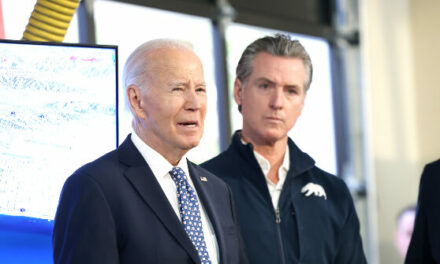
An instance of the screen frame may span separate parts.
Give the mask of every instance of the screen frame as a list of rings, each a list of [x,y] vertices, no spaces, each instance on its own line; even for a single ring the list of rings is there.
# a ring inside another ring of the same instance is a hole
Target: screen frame
[[[34,263],[49,263],[52,259],[52,244],[51,239],[54,219],[45,219],[29,216],[23,216],[0,214],[0,257],[8,262],[15,263],[31,262]],[[86,48],[109,49],[114,51],[115,75],[115,125],[116,133],[114,149],[117,149],[119,142],[119,68],[118,45],[102,45],[75,43],[41,42],[4,39],[0,39],[0,44],[16,44],[38,46],[53,46]],[[26,254],[18,254],[21,252],[26,252]]]
[[[0,43],[20,44],[29,45],[52,46],[70,47],[89,48],[106,49],[110,49],[115,51],[115,68],[116,70],[115,75],[116,91],[115,89],[116,97],[115,95],[116,103],[115,101],[116,106],[115,110],[116,114],[115,113],[116,118],[115,123],[116,121],[116,149],[119,145],[119,105],[118,107],[119,101],[119,73],[118,50],[118,46],[116,45],[91,44],[77,43],[53,42],[43,42],[23,40],[0,39]]]
[[[50,42],[42,42],[34,41],[22,40],[0,39],[0,45],[5,44],[11,44],[26,45],[30,46],[63,47],[82,48],[97,49],[106,49],[114,51],[115,75],[115,88],[114,92],[115,98],[115,134],[114,149],[117,149],[119,145],[119,68],[118,45],[87,44],[79,43]],[[46,219],[30,216],[17,216],[5,214],[0,214],[0,219],[3,224],[10,222],[8,227],[15,226],[19,229],[21,228],[12,222],[16,221],[13,219],[20,219],[17,221],[24,225],[27,221],[30,224],[34,224],[39,223],[43,225],[48,222],[53,222],[54,219]],[[27,228],[23,226],[25,229]]]

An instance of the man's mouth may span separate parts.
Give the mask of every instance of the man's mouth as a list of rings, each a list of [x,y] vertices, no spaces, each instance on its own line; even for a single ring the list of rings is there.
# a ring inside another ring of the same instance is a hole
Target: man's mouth
[[[179,122],[178,125],[181,126],[182,126],[190,128],[194,128],[198,126],[198,122],[196,121],[187,121],[183,122]]]
[[[270,116],[271,117],[267,117],[267,119],[277,121],[282,121],[282,119],[278,117]]]

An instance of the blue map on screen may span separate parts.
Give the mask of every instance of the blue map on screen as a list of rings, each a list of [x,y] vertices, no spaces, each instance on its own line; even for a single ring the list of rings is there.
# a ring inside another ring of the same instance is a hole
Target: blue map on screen
[[[15,216],[23,216],[50,220],[54,218],[61,190],[65,181],[77,168],[111,150],[117,146],[117,56],[115,48],[80,47],[55,45],[36,45],[16,43],[0,43],[0,214]]]

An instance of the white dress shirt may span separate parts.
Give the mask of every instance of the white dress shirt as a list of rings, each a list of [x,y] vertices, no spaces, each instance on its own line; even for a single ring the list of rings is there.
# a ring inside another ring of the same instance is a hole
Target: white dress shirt
[[[135,132],[132,132],[131,139],[133,143],[139,151],[147,163],[153,173],[180,221],[181,220],[177,196],[177,188],[169,173],[174,166],[167,161],[164,157],[145,143],[137,136]],[[207,248],[210,259],[213,264],[218,264],[219,254],[218,245],[213,227],[211,223],[200,199],[199,199],[202,227]],[[181,158],[181,159],[178,165],[185,173],[189,183],[193,188],[198,198],[197,191],[193,183],[188,170],[186,155]]]
[[[265,177],[269,192],[272,200],[273,206],[275,210],[278,208],[278,203],[281,192],[288,172],[290,167],[290,157],[288,145],[287,144],[283,162],[278,171],[279,181],[275,185],[268,177],[268,173],[270,169],[270,165],[269,161],[260,154],[254,150],[254,155]],[[247,144],[243,139],[242,141],[243,144]]]

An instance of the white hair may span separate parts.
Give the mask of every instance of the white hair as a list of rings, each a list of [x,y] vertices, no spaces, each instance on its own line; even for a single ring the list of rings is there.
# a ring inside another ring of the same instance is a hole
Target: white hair
[[[144,56],[155,50],[159,49],[170,48],[188,50],[193,51],[193,47],[191,43],[183,40],[171,39],[156,39],[144,43],[135,49],[130,55],[126,61],[124,68],[123,74],[124,88],[125,89],[130,85],[135,85],[140,86],[143,82],[146,75],[147,67],[150,62]]]
[[[149,69],[148,65],[152,62],[145,56],[158,49],[162,49],[167,48],[175,49],[188,50],[193,51],[193,47],[191,43],[183,40],[171,39],[157,39],[155,40],[148,41],[139,46],[131,53],[127,59],[124,67],[123,76],[123,82],[124,96],[125,106],[132,112],[128,99],[126,91],[129,85],[135,85],[141,89],[148,86],[142,84],[145,84],[147,76],[147,72]]]

